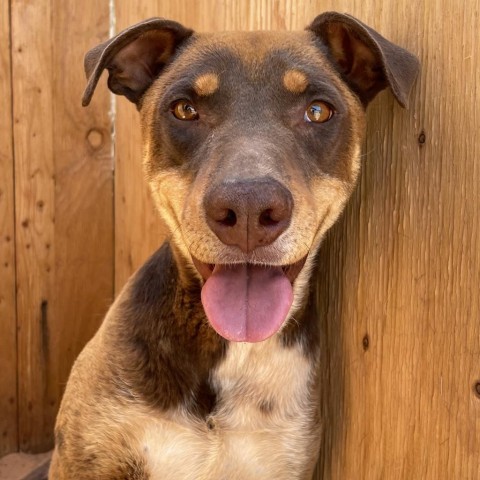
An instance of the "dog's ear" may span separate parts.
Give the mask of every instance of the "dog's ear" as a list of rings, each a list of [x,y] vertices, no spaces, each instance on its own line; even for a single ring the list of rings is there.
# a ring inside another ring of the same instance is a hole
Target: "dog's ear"
[[[105,68],[109,71],[108,86],[113,93],[126,96],[131,102],[138,103],[142,96],[172,57],[178,47],[194,33],[176,22],[159,18],[153,18],[132,26],[106,42],[99,45],[88,52],[85,57],[85,70],[88,82],[83,97],[82,103],[84,107],[89,104],[101,74]]]
[[[334,64],[352,90],[357,94],[365,106],[373,99],[378,92],[389,86],[399,103],[405,108],[408,104],[408,98],[419,69],[419,62],[416,57],[404,49],[390,42],[375,31],[350,15],[333,12],[328,12],[317,16],[307,29],[315,33],[327,47],[330,53]]]

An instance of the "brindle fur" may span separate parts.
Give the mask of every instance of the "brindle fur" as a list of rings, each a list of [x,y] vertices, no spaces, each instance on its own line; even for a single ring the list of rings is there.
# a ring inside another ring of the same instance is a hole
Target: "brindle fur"
[[[171,230],[171,237],[132,277],[110,309],[100,329],[75,362],[65,393],[55,428],[56,444],[49,479],[54,480],[137,480],[310,479],[318,453],[320,436],[318,363],[319,359],[319,329],[314,307],[314,285],[309,280],[320,241],[341,212],[357,180],[365,123],[364,107],[382,89],[389,85],[401,105],[405,105],[418,68],[416,59],[352,17],[329,12],[318,17],[306,31],[197,34],[173,21],[154,19],[136,25],[89,52],[86,58],[88,84],[83,102],[88,105],[102,70],[109,69],[109,88],[136,103],[141,118],[146,175],[159,211]],[[245,262],[290,265],[306,256],[305,265],[294,282],[294,302],[284,327],[271,338],[255,345],[227,342],[210,327],[199,299],[203,281],[192,262],[192,255],[206,263],[232,263]],[[213,186],[230,179],[252,180],[268,178],[278,182],[290,191],[294,206],[289,226],[274,242],[246,253],[234,246],[223,244],[207,225],[203,200]],[[302,116],[308,104],[317,98],[333,105],[336,113],[326,124],[307,124]],[[200,111],[201,121],[191,123],[174,120],[170,108],[174,99],[189,98]]]

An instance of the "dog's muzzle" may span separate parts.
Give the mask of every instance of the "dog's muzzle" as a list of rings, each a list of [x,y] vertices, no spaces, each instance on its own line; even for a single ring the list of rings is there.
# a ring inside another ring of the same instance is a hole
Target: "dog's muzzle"
[[[292,265],[279,266],[242,263],[231,265],[222,264],[221,259],[216,265],[208,265],[194,258],[195,265],[205,281],[202,291],[202,302],[209,321],[215,330],[226,339],[234,341],[258,342],[267,339],[281,328],[287,316],[293,301],[293,282],[305,263],[306,257]],[[249,180],[228,181],[215,185],[208,190],[204,198],[204,209],[208,225],[223,244],[238,248],[246,255],[251,254],[256,248],[270,246],[290,225],[293,208],[293,199],[290,191],[279,182],[271,178],[261,178]]]

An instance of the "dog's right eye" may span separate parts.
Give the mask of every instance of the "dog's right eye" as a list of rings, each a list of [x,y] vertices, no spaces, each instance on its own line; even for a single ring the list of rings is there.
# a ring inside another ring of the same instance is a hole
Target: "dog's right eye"
[[[306,122],[320,123],[324,123],[331,119],[334,113],[333,107],[325,102],[317,100],[310,104],[305,112],[304,118]]]
[[[199,114],[193,105],[187,100],[180,100],[173,103],[171,107],[171,112],[177,119],[185,121],[191,121],[199,119]]]

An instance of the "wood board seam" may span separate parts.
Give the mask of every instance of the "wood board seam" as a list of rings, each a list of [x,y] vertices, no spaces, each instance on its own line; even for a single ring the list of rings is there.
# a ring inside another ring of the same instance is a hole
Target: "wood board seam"
[[[13,272],[14,288],[14,306],[13,310],[15,315],[15,360],[17,375],[15,375],[16,413],[15,430],[16,446],[16,450],[19,450],[20,443],[19,434],[20,436],[19,425],[20,414],[19,401],[19,389],[18,366],[19,359],[18,348],[18,312],[17,289],[17,249],[16,200],[15,202],[16,194],[15,157],[15,144],[14,113],[14,97],[13,60],[13,33],[12,10],[12,0],[9,0],[8,5],[9,44],[8,48],[9,54],[9,62],[10,92],[11,96],[10,107],[10,116],[11,120],[10,127],[10,135],[12,140],[11,149],[11,174],[13,185],[13,240],[13,257],[14,259],[12,268]]]

